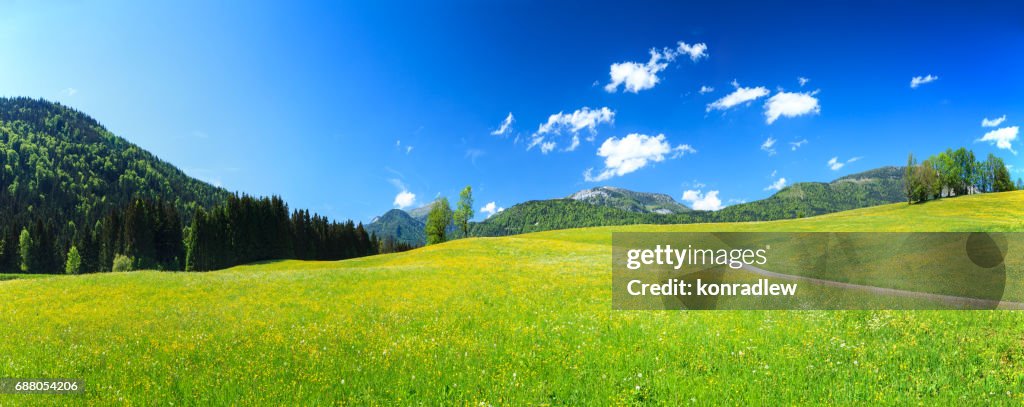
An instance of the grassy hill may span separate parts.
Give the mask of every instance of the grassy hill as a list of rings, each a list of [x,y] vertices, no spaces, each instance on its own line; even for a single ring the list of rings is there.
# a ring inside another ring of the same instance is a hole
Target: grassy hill
[[[616,231],[1024,231],[1024,191],[947,199],[920,205],[893,204],[795,220],[749,223],[621,226],[563,230],[507,237],[464,239],[402,253],[335,262],[283,261],[197,274],[146,272],[101,274],[0,282],[0,377],[65,377],[86,379],[88,392],[74,401],[95,404],[332,404],[615,404],[759,404],[770,398],[780,404],[1020,404],[1024,367],[1024,313],[1004,311],[834,311],[628,312],[611,310],[609,237]],[[66,403],[69,396],[0,396],[0,403]],[[1007,261],[1024,264],[1021,252],[1012,250]]]

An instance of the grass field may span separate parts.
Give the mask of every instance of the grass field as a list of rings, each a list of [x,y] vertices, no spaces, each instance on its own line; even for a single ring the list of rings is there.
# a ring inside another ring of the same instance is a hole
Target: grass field
[[[0,395],[0,404],[85,402],[92,404],[367,404],[374,405],[415,404],[661,404],[862,403],[941,405],[973,403],[1021,404],[1024,396],[1024,312],[998,311],[613,311],[611,307],[610,238],[615,231],[1024,231],[1024,191],[964,197],[911,206],[896,204],[798,220],[758,223],[608,227],[555,231],[510,237],[466,239],[404,253],[336,262],[283,261],[197,274],[140,272],[0,281],[0,377],[85,378],[87,391],[84,395]]]

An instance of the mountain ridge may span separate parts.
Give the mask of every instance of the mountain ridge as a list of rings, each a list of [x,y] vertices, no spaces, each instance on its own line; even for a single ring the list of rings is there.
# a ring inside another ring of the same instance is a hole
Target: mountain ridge
[[[611,186],[601,186],[577,191],[566,198],[596,205],[601,205],[638,213],[676,214],[688,212],[692,209],[678,202],[669,195],[661,193],[640,192]]]
[[[799,182],[786,187],[766,199],[729,206],[716,211],[704,211],[690,210],[685,212],[668,214],[652,212],[629,211],[610,205],[597,205],[581,200],[566,198],[528,201],[509,207],[504,211],[473,225],[473,236],[498,236],[567,228],[648,223],[653,224],[678,224],[706,222],[762,221],[805,217],[877,205],[904,201],[903,178],[903,167],[887,166],[841,177],[829,182]],[[668,195],[663,194],[637,193],[655,195]]]

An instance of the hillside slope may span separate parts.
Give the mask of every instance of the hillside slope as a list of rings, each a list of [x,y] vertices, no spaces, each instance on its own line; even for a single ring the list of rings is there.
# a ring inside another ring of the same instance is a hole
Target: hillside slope
[[[36,222],[42,223],[53,237],[54,246],[65,252],[78,227],[90,226],[113,209],[126,206],[133,197],[159,199],[173,203],[183,216],[190,216],[196,206],[210,207],[226,200],[228,192],[188,176],[172,165],[120,137],[113,135],[91,117],[63,105],[29,98],[0,98],[0,216],[4,221],[0,226],[0,241],[13,243],[0,246],[13,247],[20,229]],[[0,270],[12,268],[13,250],[0,250]]]
[[[195,204],[210,206],[224,201],[228,195],[227,191],[190,177],[177,168],[122,138],[113,135],[94,119],[78,111],[57,103],[27,98],[0,98],[0,186],[6,194],[0,194],[0,209],[7,215],[21,215],[30,206],[36,216],[65,215],[99,215],[109,207],[126,204],[133,196],[160,198],[177,203],[184,214]]]
[[[810,182],[800,182],[784,188],[770,197],[762,200],[730,206],[717,212],[707,220],[716,222],[770,220],[804,217],[896,202],[904,202],[906,198],[903,180],[904,167],[889,166],[845,176],[828,183]]]
[[[792,311],[752,312],[616,312],[611,309],[609,242],[613,231],[777,231],[1024,230],[1024,191],[961,197],[918,205],[893,204],[797,220],[750,223],[624,226],[552,231],[509,237],[463,239],[402,253],[335,262],[275,262],[201,274],[145,272],[98,274],[0,282],[0,354],[8,355],[0,367],[0,377],[72,376],[86,380],[85,404],[142,404],[157,399],[180,404],[318,404],[328,399],[343,404],[402,404],[412,400],[428,404],[617,404],[684,404],[708,400],[743,405],[763,402],[766,382],[773,387],[772,399],[787,404],[856,404],[871,399],[883,404],[956,405],[966,399],[991,404],[1017,404],[1024,353],[1019,341],[1024,312]],[[68,395],[32,395],[40,404],[61,404]]]

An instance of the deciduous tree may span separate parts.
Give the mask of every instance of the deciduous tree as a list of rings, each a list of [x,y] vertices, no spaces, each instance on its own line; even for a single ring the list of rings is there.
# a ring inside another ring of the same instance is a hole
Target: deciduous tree
[[[426,222],[425,229],[427,240],[427,245],[442,243],[447,241],[447,231],[452,222],[453,213],[447,198],[443,197],[434,202]]]
[[[473,202],[471,186],[466,186],[460,193],[460,195],[454,215],[454,223],[461,233],[461,237],[469,237],[469,221],[473,215]]]

